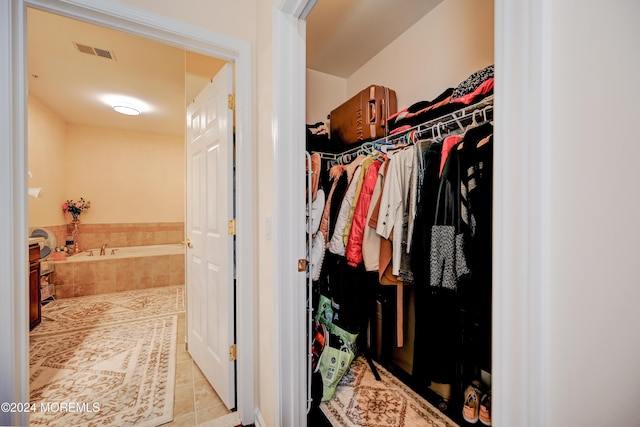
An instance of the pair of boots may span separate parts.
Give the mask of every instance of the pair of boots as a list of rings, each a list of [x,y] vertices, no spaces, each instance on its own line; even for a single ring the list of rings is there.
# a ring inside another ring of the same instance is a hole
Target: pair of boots
[[[491,426],[491,390],[484,390],[480,382],[475,379],[467,388],[465,391],[464,402],[462,411],[464,420],[468,423],[474,424],[479,421],[486,426]]]

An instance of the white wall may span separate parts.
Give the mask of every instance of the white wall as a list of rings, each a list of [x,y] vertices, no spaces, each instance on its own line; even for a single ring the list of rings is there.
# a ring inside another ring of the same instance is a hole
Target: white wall
[[[551,60],[552,102],[551,163],[548,170],[551,175],[551,274],[549,310],[551,328],[549,386],[550,419],[546,426],[640,426],[640,413],[637,402],[640,395],[640,277],[638,266],[640,231],[638,224],[640,216],[639,186],[640,145],[638,141],[640,51],[640,3],[634,0],[596,1],[565,0],[551,3]]]
[[[327,123],[327,116],[331,111],[342,103],[347,99],[347,81],[346,79],[307,68],[306,73],[307,84],[306,91],[307,102],[306,121],[307,124],[313,124],[319,122],[323,122]]]
[[[395,90],[398,98],[398,109],[405,108],[416,102],[433,99],[447,88],[454,87],[474,72],[493,63],[494,53],[494,9],[493,0],[446,0],[441,3],[347,79],[347,98],[371,84],[383,85]]]
[[[257,272],[257,286],[256,290],[258,310],[255,329],[257,344],[256,371],[258,375],[256,391],[257,395],[256,405],[267,426],[275,425],[277,379],[275,375],[275,358],[276,350],[273,345],[277,327],[276,316],[273,310],[276,291],[276,287],[272,278],[274,274],[274,266],[273,241],[267,237],[267,221],[271,221],[275,196],[274,189],[273,153],[274,147],[271,139],[273,102],[272,95],[272,57],[273,51],[271,18],[272,14],[271,1],[257,0],[257,13],[262,19],[257,20],[257,47],[256,58],[257,76],[256,90],[257,98],[256,113],[258,141],[255,147],[257,154],[254,158],[258,172],[255,177],[255,187],[257,190],[256,223],[258,248],[256,252]]]

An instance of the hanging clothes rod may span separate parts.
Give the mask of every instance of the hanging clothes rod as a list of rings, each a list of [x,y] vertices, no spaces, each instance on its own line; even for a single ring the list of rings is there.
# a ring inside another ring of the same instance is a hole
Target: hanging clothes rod
[[[457,129],[464,132],[465,127],[472,123],[480,113],[481,123],[489,121],[493,114],[493,106],[494,96],[490,95],[477,103],[465,106],[462,108],[417,125],[400,133],[387,136],[378,140],[366,142],[340,153],[331,153],[315,152],[324,160],[329,160],[330,165],[337,163],[349,163],[360,155],[367,155],[374,154],[380,147],[395,145],[402,143],[413,143],[418,139],[422,139],[435,136],[444,137],[450,134]],[[470,120],[471,123],[464,124]]]

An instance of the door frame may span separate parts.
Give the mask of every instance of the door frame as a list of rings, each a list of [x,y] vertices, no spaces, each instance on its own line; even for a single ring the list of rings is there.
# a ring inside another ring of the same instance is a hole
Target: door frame
[[[274,299],[277,327],[275,376],[278,390],[276,402],[275,426],[306,426],[307,388],[307,354],[310,349],[306,336],[307,313],[306,308],[307,289],[306,272],[298,269],[298,260],[307,259],[305,239],[305,169],[304,165],[306,108],[306,19],[317,0],[275,0],[276,6],[273,12],[273,71],[274,159],[275,189],[274,216],[275,233],[274,250],[279,256],[275,258],[274,273],[275,292]]]
[[[550,236],[551,177],[549,173],[550,152],[551,106],[551,0],[495,0],[494,49],[496,72],[495,103],[494,194],[493,292],[492,365],[493,422],[497,425],[545,425],[549,417],[549,356],[550,334],[549,318]],[[274,151],[276,178],[276,253],[275,282],[279,287],[275,300],[278,315],[277,376],[280,380],[275,424],[305,426],[306,339],[304,333],[306,306],[303,294],[305,276],[292,267],[297,259],[304,258],[304,177],[302,144],[294,144],[290,141],[304,141],[305,109],[305,21],[316,0],[276,0],[277,6],[273,19],[274,35],[274,124]]]
[[[27,150],[26,7],[32,7],[83,21],[108,27],[202,54],[233,62],[235,67],[236,127],[236,218],[239,225],[236,236],[236,275],[237,411],[245,425],[254,421],[254,249],[253,202],[254,174],[253,170],[252,63],[251,46],[249,42],[231,37],[111,0],[11,0],[1,2],[0,9],[0,90],[7,95],[0,102],[0,196],[9,201],[10,209],[0,210],[0,230],[14,245],[0,245],[0,292],[9,297],[0,299],[0,331],[5,339],[5,345],[0,346],[0,375],[6,383],[0,387],[0,400],[8,402],[27,402],[29,397],[28,368],[27,288],[19,285],[27,275],[23,266],[27,265]],[[27,425],[26,414],[0,414],[1,424]]]
[[[496,425],[543,425],[549,415],[548,388],[550,335],[548,322],[549,284],[549,192],[552,182],[548,172],[551,99],[549,27],[552,18],[550,0],[495,0],[496,138],[494,183],[499,191],[494,201],[495,217],[493,311],[493,368],[494,418]],[[166,36],[205,45],[197,50],[208,55],[217,50],[236,58],[238,137],[239,160],[251,155],[251,63],[250,46],[236,40],[171,21],[160,19],[147,24],[133,13],[124,16],[115,12],[128,9],[94,1],[91,8],[79,6],[75,0],[14,0],[0,3],[0,91],[9,95],[0,99],[0,200],[9,201],[10,208],[0,210],[0,234],[12,244],[0,246],[0,291],[5,298],[0,298],[0,333],[6,345],[0,346],[0,376],[6,382],[0,389],[0,401],[17,402],[28,400],[27,296],[25,287],[15,285],[26,278],[27,252],[26,120],[24,20],[24,4],[62,7],[88,14],[110,8],[114,22],[140,25]],[[274,154],[291,154],[281,158],[275,155],[275,171],[282,171],[281,166],[290,168],[303,158],[301,149],[284,138],[300,136],[305,120],[304,113],[290,113],[293,105],[305,112],[304,74],[305,70],[305,19],[316,0],[274,0],[273,34],[274,74]],[[287,425],[306,425],[304,393],[285,399],[291,392],[282,389],[293,383],[299,392],[306,380],[300,346],[304,349],[304,339],[292,352],[283,345],[291,331],[285,321],[303,318],[304,305],[288,306],[277,298],[300,282],[300,275],[294,267],[304,244],[303,219],[288,215],[290,227],[276,214],[275,245],[285,254],[276,258],[274,279],[279,287],[274,299],[277,327],[275,332],[276,378],[280,379],[276,392],[276,426],[284,420],[301,420]],[[294,191],[303,181],[304,171],[296,166],[289,183],[279,174],[276,183],[276,212],[299,211],[304,202]],[[253,366],[245,366],[253,349],[252,333],[246,342],[238,342],[238,351],[247,355],[238,378],[246,392],[242,399],[253,400]],[[253,305],[253,270],[250,262],[237,296]],[[248,217],[242,221],[248,235],[239,238],[238,249],[249,259],[253,259],[250,247],[245,246],[253,234],[252,218]],[[239,188],[251,188],[249,163],[244,161],[245,173],[237,175]],[[250,216],[252,200],[238,199],[239,214]],[[238,328],[252,329],[253,313],[245,310],[248,318],[238,318]],[[26,416],[17,414],[7,419],[9,424],[25,424]],[[161,28],[178,29],[170,34],[152,23],[161,23]],[[216,45],[207,44],[204,40],[217,40]],[[243,422],[248,408],[242,407]],[[287,76],[295,84],[285,85]],[[289,106],[277,99],[291,101]],[[284,158],[294,161],[284,165]]]

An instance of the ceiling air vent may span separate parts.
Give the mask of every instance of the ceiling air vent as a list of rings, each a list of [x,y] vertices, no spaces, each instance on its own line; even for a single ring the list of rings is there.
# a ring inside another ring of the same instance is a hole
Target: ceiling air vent
[[[91,47],[86,45],[79,44],[74,42],[74,45],[78,51],[88,54],[105,58],[115,60],[115,55],[111,51],[103,49]]]

